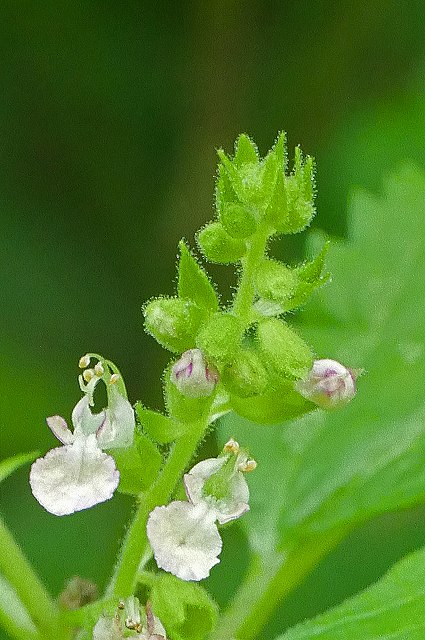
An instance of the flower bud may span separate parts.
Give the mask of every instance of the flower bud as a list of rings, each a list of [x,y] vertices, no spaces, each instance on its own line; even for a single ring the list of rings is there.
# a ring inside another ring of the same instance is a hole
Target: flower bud
[[[202,228],[197,235],[197,241],[200,249],[204,255],[209,261],[224,264],[238,262],[246,252],[246,245],[244,241],[238,238],[234,238],[228,234],[220,222],[211,222]]]
[[[330,359],[323,359],[314,361],[313,366],[306,378],[302,380],[297,381],[295,385],[296,390],[305,398],[315,403],[320,407],[326,409],[332,409],[341,407],[350,401],[354,396],[356,392],[355,379],[355,373],[338,362]]]
[[[192,398],[198,398],[211,395],[218,381],[218,373],[215,368],[207,365],[200,349],[190,349],[182,354],[181,358],[173,365],[171,372],[171,380],[180,392],[185,396]]]

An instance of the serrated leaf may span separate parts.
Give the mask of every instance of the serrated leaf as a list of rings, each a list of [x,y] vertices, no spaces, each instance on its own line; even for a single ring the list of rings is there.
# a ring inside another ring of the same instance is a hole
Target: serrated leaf
[[[307,543],[311,549],[331,535],[344,535],[354,526],[378,514],[407,507],[425,501],[425,321],[425,176],[417,169],[405,167],[387,179],[383,196],[379,198],[357,191],[350,205],[351,241],[332,246],[328,262],[333,276],[332,285],[321,290],[303,314],[303,333],[315,347],[317,357],[333,358],[352,368],[362,368],[366,372],[358,381],[358,396],[343,410],[326,413],[318,410],[295,421],[267,430],[260,426],[248,425],[233,415],[222,420],[223,438],[230,434],[250,450],[259,465],[250,479],[251,502],[250,525],[247,529],[252,548],[263,557],[262,570],[267,573],[267,558],[275,557],[276,549],[282,550],[281,561],[284,565],[285,553]]]
[[[206,273],[193,257],[185,243],[182,240],[179,245],[180,251],[180,255],[178,271],[178,294],[180,298],[191,300],[201,308],[213,313],[218,310],[218,301],[216,293]]]
[[[213,628],[217,617],[217,606],[202,587],[196,584],[183,581],[169,574],[162,573],[158,576],[153,585],[150,596],[153,611],[165,626],[168,636],[174,640],[203,640]]]
[[[414,640],[422,640],[425,636],[425,549],[422,549],[399,562],[376,584],[328,612],[293,628],[277,640],[377,640],[381,639]]]
[[[21,466],[29,462],[32,462],[40,454],[37,452],[31,452],[24,454],[19,454],[10,458],[4,460],[0,462],[0,483],[4,480],[12,473]]]
[[[303,314],[303,333],[314,346],[318,356],[334,358],[347,366],[363,368],[366,373],[358,380],[358,396],[343,410],[332,413],[318,411],[280,429],[278,446],[281,463],[281,494],[277,499],[283,506],[280,525],[282,537],[308,535],[351,523],[363,521],[375,514],[421,502],[425,499],[425,396],[423,384],[425,377],[425,269],[424,250],[425,228],[425,176],[416,170],[406,168],[388,180],[384,198],[378,199],[358,192],[352,202],[350,213],[353,227],[352,241],[332,248],[329,259],[333,280],[332,285],[323,289]],[[276,452],[276,434],[261,429],[260,452]],[[400,224],[400,211],[409,211],[409,224]],[[232,419],[232,432],[243,439],[240,427],[237,433]],[[256,447],[249,444],[255,457]],[[254,484],[259,475],[253,473]],[[252,437],[260,440],[259,432]],[[385,228],[385,241],[381,238]]]

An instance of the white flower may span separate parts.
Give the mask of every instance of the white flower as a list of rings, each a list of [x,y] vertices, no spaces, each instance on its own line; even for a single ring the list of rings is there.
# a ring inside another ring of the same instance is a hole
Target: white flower
[[[329,359],[314,360],[313,366],[306,378],[295,383],[295,389],[305,398],[315,403],[320,407],[326,409],[333,409],[341,407],[350,401],[354,396],[356,392],[355,378],[358,373],[347,368],[337,361]]]
[[[195,465],[184,477],[184,484],[187,497],[193,505],[206,504],[221,525],[242,516],[249,508],[249,489],[242,470],[244,463],[236,456],[222,456],[220,457],[207,459]],[[211,494],[205,494],[204,490],[206,481],[222,469],[225,463],[230,464],[231,468],[225,475],[220,483],[221,496],[217,497]]]
[[[123,448],[131,446],[133,441],[135,425],[135,419],[133,410],[128,400],[121,395],[115,385],[108,385],[107,389],[108,393],[108,407],[97,414],[92,413],[90,406],[91,398],[90,393],[85,394],[74,408],[72,415],[72,421],[75,430],[81,430],[86,436],[96,432],[97,442],[102,449],[117,448]],[[95,378],[96,384],[99,379]]]
[[[78,432],[72,435],[73,442],[49,451],[44,458],[40,458],[33,463],[30,474],[30,483],[33,494],[38,501],[46,510],[55,515],[62,516],[86,509],[111,498],[119,482],[119,473],[116,469],[114,459],[101,451],[96,442],[96,436],[92,434],[88,436]]]
[[[150,514],[147,525],[147,535],[157,563],[159,567],[186,581],[198,581],[207,577],[211,568],[219,562],[218,556],[222,547],[222,541],[214,521],[215,513],[208,510],[205,504],[193,505],[187,502],[175,501],[166,506],[156,507]]]
[[[30,483],[33,494],[42,506],[52,514],[61,516],[92,507],[111,498],[119,482],[119,475],[112,457],[102,452],[102,449],[130,447],[133,441],[135,425],[135,419],[133,409],[128,401],[113,384],[107,383],[108,407],[99,413],[92,413],[90,406],[95,387],[101,378],[100,375],[92,375],[86,387],[80,379],[80,384],[85,394],[73,409],[72,416],[73,432],[69,429],[65,420],[60,416],[47,417],[47,423],[54,434],[64,446],[49,451],[44,458],[39,458],[32,466],[30,474]],[[105,374],[103,366],[97,374]]]

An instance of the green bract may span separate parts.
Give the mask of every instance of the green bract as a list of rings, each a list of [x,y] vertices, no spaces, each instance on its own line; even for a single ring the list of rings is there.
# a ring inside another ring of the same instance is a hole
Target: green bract
[[[175,640],[203,640],[213,628],[217,618],[217,606],[205,590],[196,584],[185,582],[169,574],[162,573],[156,579],[153,584],[150,596],[154,613],[159,617],[166,628],[168,636]]]
[[[246,398],[258,395],[265,392],[269,383],[269,377],[258,353],[253,349],[242,349],[238,354],[235,359],[224,368],[222,374],[222,382],[228,392],[236,396]]]

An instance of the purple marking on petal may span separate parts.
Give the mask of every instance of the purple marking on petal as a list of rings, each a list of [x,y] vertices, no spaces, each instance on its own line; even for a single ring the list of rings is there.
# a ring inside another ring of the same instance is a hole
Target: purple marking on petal
[[[103,418],[101,423],[97,429],[95,433],[97,439],[101,436],[105,429],[107,421],[107,415],[105,410],[104,410],[98,414],[99,416],[103,414]]]

